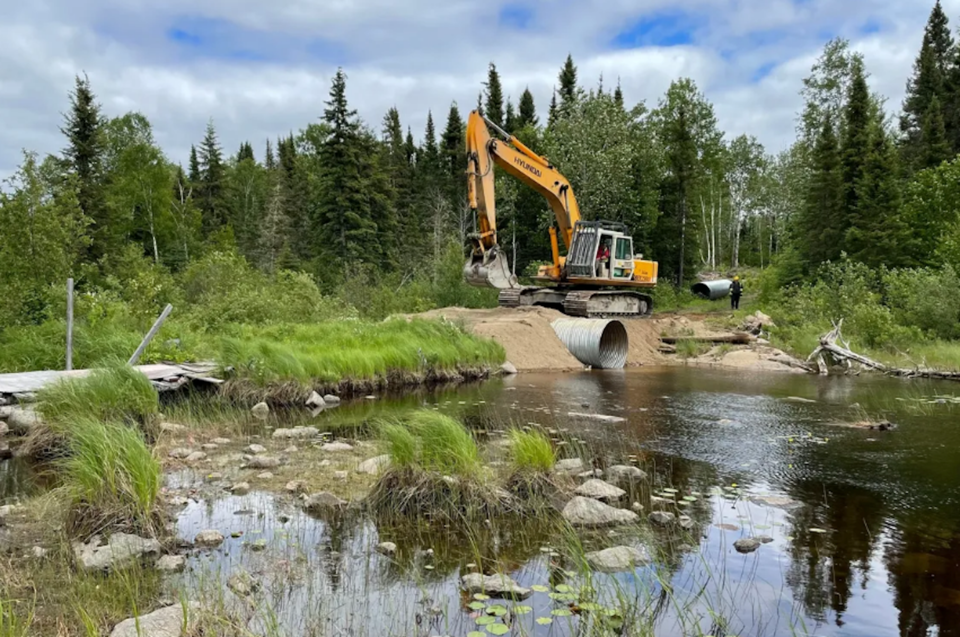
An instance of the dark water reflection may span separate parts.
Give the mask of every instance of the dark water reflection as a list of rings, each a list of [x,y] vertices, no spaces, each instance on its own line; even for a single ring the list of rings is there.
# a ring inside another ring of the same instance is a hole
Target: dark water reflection
[[[587,540],[588,549],[627,543],[651,547],[662,559],[659,566],[602,578],[604,590],[630,591],[636,604],[656,617],[656,635],[960,635],[960,409],[915,400],[921,396],[960,393],[960,387],[876,378],[830,378],[675,368],[558,375],[524,375],[451,392],[358,404],[317,418],[362,422],[369,417],[425,405],[458,414],[479,430],[532,423],[565,430],[585,442],[588,458],[601,467],[635,454],[651,471],[653,487],[705,494],[689,510],[695,529],[684,537],[599,536]],[[465,537],[451,529],[430,533],[380,528],[361,516],[319,521],[302,516],[290,503],[258,495],[190,506],[179,523],[186,538],[203,528],[244,531],[243,539],[229,540],[222,552],[196,559],[186,578],[198,586],[200,577],[226,578],[237,565],[265,573],[279,620],[293,634],[312,634],[318,621],[332,634],[464,634],[476,628],[457,592],[457,582],[469,563],[494,559],[523,584],[555,584],[569,577],[566,566],[543,551],[564,542],[552,529],[474,530]],[[899,423],[897,431],[883,432],[838,427],[864,413]],[[575,618],[550,625],[518,624],[514,631],[544,635],[577,632]],[[731,547],[737,538],[761,534],[774,538],[755,553],[742,556]],[[750,494],[779,494],[798,502],[789,511],[749,501]],[[378,555],[372,549],[383,539],[398,543],[401,553],[395,562]],[[558,606],[538,593],[529,602],[532,620]],[[568,416],[569,412],[599,413],[626,419],[613,425]],[[666,582],[688,606],[658,605]],[[260,536],[269,542],[266,552],[252,552],[242,544]],[[735,484],[743,492],[740,498],[707,497]],[[263,515],[233,515],[245,506]],[[649,492],[636,495],[649,506]]]

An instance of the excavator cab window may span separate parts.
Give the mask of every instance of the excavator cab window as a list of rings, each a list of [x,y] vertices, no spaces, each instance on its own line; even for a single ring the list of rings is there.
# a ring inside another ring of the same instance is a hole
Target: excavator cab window
[[[628,279],[632,277],[633,269],[633,259],[632,238],[628,237],[618,236],[616,240],[615,258],[613,270],[613,274],[614,278],[623,278]]]

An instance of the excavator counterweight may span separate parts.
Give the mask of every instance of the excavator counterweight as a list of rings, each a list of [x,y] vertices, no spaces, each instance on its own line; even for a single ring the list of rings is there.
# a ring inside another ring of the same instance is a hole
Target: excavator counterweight
[[[468,197],[470,207],[476,216],[478,231],[471,236],[472,252],[464,267],[464,279],[472,285],[500,289],[500,306],[544,305],[557,308],[572,316],[595,317],[646,317],[652,313],[652,298],[641,289],[656,287],[658,264],[634,254],[632,238],[624,224],[605,221],[585,221],[581,219],[579,207],[570,182],[552,166],[547,158],[539,155],[477,112],[472,110],[467,123]],[[521,286],[510,268],[508,259],[498,243],[494,185],[494,165],[513,176],[542,195],[554,213],[556,226],[551,228],[552,264],[541,266],[535,280],[545,286]],[[560,254],[558,236],[567,251],[565,255]]]

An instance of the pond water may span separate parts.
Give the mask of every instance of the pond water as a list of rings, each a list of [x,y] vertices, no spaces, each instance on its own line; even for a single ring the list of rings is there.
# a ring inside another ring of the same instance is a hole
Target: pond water
[[[532,423],[567,432],[563,454],[578,453],[599,468],[633,459],[651,475],[648,483],[628,496],[651,512],[651,497],[670,496],[674,489],[692,528],[602,530],[574,538],[537,519],[497,522],[468,529],[381,525],[354,511],[319,520],[302,513],[290,499],[263,493],[190,503],[178,519],[178,532],[186,539],[207,528],[221,529],[229,538],[219,550],[192,555],[188,571],[172,580],[178,591],[205,591],[207,604],[222,604],[226,615],[260,635],[467,635],[471,632],[546,636],[583,634],[728,635],[960,635],[960,406],[938,396],[960,395],[960,386],[872,377],[824,378],[786,374],[756,375],[698,368],[674,367],[607,372],[516,376],[456,390],[350,404],[316,417],[317,423],[357,421],[422,406],[449,412],[482,431]],[[653,563],[622,574],[591,573],[570,559],[577,542],[587,551],[622,545],[642,547],[654,557]],[[476,567],[505,571],[524,587],[537,587],[525,601],[476,600],[460,592],[460,577]],[[262,587],[242,605],[223,585],[240,569],[253,575]],[[841,426],[866,416],[898,423],[894,431],[865,430]],[[761,535],[772,538],[755,552],[741,555],[732,546],[737,539]],[[392,559],[375,552],[380,541],[396,542],[399,551]],[[624,419],[607,423],[569,413],[603,414]],[[202,478],[176,474],[177,483]]]

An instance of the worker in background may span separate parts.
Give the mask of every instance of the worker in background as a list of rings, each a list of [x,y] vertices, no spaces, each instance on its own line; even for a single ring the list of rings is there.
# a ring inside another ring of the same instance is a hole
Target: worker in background
[[[738,275],[734,277],[731,287],[731,306],[733,310],[739,309],[740,298],[742,294],[743,287]]]

